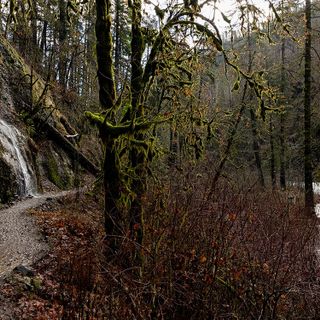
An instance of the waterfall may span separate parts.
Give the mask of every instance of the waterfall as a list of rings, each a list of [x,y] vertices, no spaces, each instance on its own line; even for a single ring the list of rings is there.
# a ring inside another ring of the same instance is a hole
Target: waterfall
[[[27,161],[26,153],[23,147],[25,143],[25,139],[18,129],[11,125],[7,124],[4,120],[0,119],[0,142],[4,148],[2,156],[7,163],[12,167],[15,173],[18,180],[19,190],[21,196],[34,195],[36,187],[33,171],[31,167]]]

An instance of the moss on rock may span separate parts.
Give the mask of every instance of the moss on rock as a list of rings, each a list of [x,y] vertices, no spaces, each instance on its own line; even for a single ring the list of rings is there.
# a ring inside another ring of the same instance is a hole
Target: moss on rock
[[[60,154],[61,152],[58,154],[54,149],[52,144],[49,144],[48,152],[42,155],[42,166],[46,176],[47,176],[48,180],[52,182],[56,186],[61,189],[67,189],[73,186],[73,174],[72,169],[69,168],[71,165],[67,159],[67,156],[65,157]]]

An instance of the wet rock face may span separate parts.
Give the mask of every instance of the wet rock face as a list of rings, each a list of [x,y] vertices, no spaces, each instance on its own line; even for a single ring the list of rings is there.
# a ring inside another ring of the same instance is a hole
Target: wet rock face
[[[15,199],[19,191],[19,187],[17,182],[17,178],[15,174],[10,165],[7,164],[5,160],[0,157],[0,203],[7,203]]]
[[[50,191],[52,184],[61,189],[71,188],[78,179],[78,166],[70,159],[70,155],[62,150],[58,142],[52,143],[48,137],[35,129],[36,120],[32,117],[35,111],[29,106],[41,105],[41,116],[62,135],[77,133],[57,108],[52,95],[46,84],[37,73],[32,70],[33,77],[32,96],[30,92],[31,69],[7,40],[0,35],[0,202],[10,202],[17,195],[22,197],[35,194],[46,190],[47,185]]]
[[[74,174],[72,168],[72,163],[64,153],[63,151],[57,149],[52,142],[46,142],[46,149],[40,147],[39,155],[40,163],[42,175],[47,177],[55,186],[62,190],[70,188],[74,185]]]

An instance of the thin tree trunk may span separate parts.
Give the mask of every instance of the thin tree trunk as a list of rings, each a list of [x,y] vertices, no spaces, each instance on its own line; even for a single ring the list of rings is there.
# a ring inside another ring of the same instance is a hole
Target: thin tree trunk
[[[274,141],[273,125],[272,118],[272,114],[270,114],[269,125],[270,144],[270,174],[272,186],[272,189],[275,190],[276,186],[276,179],[275,160]]]
[[[210,191],[207,196],[207,199],[210,199],[215,189],[216,184],[220,177],[223,171],[224,167],[225,164],[228,158],[236,133],[240,122],[244,111],[246,107],[246,105],[244,102],[245,97],[247,89],[247,84],[246,82],[244,89],[241,106],[236,119],[231,130],[228,138],[227,143],[223,156],[220,161],[217,169],[212,181],[211,187]]]
[[[260,147],[258,139],[257,124],[257,120],[254,112],[252,108],[250,108],[250,112],[252,137],[252,146],[255,159],[255,163],[257,168],[259,179],[260,186],[264,188],[265,184],[261,161],[260,151]],[[248,55],[249,61],[251,61],[251,65],[253,63],[253,59],[252,44],[253,39],[251,36],[251,31],[249,12],[247,12],[247,23],[248,21],[247,27],[248,37],[247,35]],[[253,99],[253,95],[252,92],[250,92],[249,99],[250,103]]]
[[[305,73],[304,102],[304,159],[305,201],[305,212],[309,215],[314,213],[314,199],[313,188],[312,165],[311,142],[311,31],[311,0],[306,0],[305,5],[306,26],[305,47]]]
[[[263,174],[261,158],[260,153],[260,146],[258,141],[257,122],[256,117],[254,112],[251,108],[250,111],[251,124],[252,132],[252,144],[255,160],[256,167],[258,172],[260,186],[264,188],[265,186],[264,176]]]
[[[37,12],[37,5],[35,0],[33,0],[31,1],[32,9],[31,8],[32,12],[30,19],[31,19],[31,42],[34,47],[34,50],[36,50],[36,56],[33,58],[37,59],[38,55],[38,46],[37,27],[37,19],[38,21]]]
[[[59,57],[58,66],[59,78],[59,82],[64,88],[66,84],[67,60],[66,48],[67,34],[68,34],[67,29],[67,13],[66,11],[67,9],[65,0],[59,0],[59,37],[58,35],[59,43]]]
[[[48,21],[46,20],[43,22],[43,26],[41,34],[40,50],[41,52],[43,62],[47,61],[46,60],[47,46],[47,33]]]
[[[177,164],[178,150],[178,135],[176,130],[173,125],[171,125],[170,130],[170,144],[169,153],[169,165],[172,166],[176,165]]]
[[[121,50],[122,45],[121,40],[121,27],[120,23],[121,5],[121,0],[116,0],[115,3],[115,48],[114,52],[115,62],[115,78],[116,88],[118,92],[121,91],[120,84],[121,84],[120,79],[121,81],[120,77],[121,71],[120,73],[121,68],[120,64],[121,58],[121,54],[122,48]]]
[[[230,133],[227,142],[225,150],[223,155],[220,161],[217,169],[212,181],[211,188],[207,196],[207,199],[211,198],[212,195],[215,189],[216,184],[220,177],[223,171],[224,167],[229,155],[234,139],[239,125],[244,111],[245,111],[246,105],[245,100],[248,88],[248,82],[245,82],[245,83],[241,100],[241,106],[236,119],[233,124],[233,126],[231,130],[230,128]],[[253,56],[251,52],[250,43],[250,37],[248,34],[248,46],[250,50],[249,51],[249,61],[247,73],[250,74],[251,70],[252,70],[253,60]]]
[[[286,188],[286,181],[285,162],[285,134],[284,130],[285,126],[285,110],[281,113],[280,118],[280,188],[283,190],[287,189]],[[285,39],[282,40],[281,51],[281,92],[283,96],[285,92]]]
[[[286,190],[286,181],[285,162],[285,148],[284,129],[285,117],[283,113],[281,113],[280,118],[280,186],[282,190]]]

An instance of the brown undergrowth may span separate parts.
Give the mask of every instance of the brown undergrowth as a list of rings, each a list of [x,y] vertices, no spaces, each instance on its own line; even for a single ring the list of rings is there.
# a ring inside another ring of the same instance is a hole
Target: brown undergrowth
[[[211,197],[207,199],[210,188],[210,180],[190,169],[187,175],[177,172],[171,178],[150,186],[149,193],[145,200],[146,209],[145,226],[146,235],[143,251],[143,268],[138,272],[138,268],[131,264],[134,246],[124,235],[122,248],[112,257],[105,258],[102,237],[101,206],[91,196],[83,195],[76,199],[65,199],[64,203],[34,212],[38,219],[44,233],[52,244],[53,251],[36,266],[37,275],[42,279],[41,286],[32,290],[20,292],[18,297],[19,305],[16,311],[17,318],[38,319],[316,319],[320,306],[319,271],[317,254],[318,238],[317,220],[303,217],[303,209],[300,203],[289,203],[286,193],[261,191],[253,187],[239,187],[240,184],[222,183],[213,190]]]

